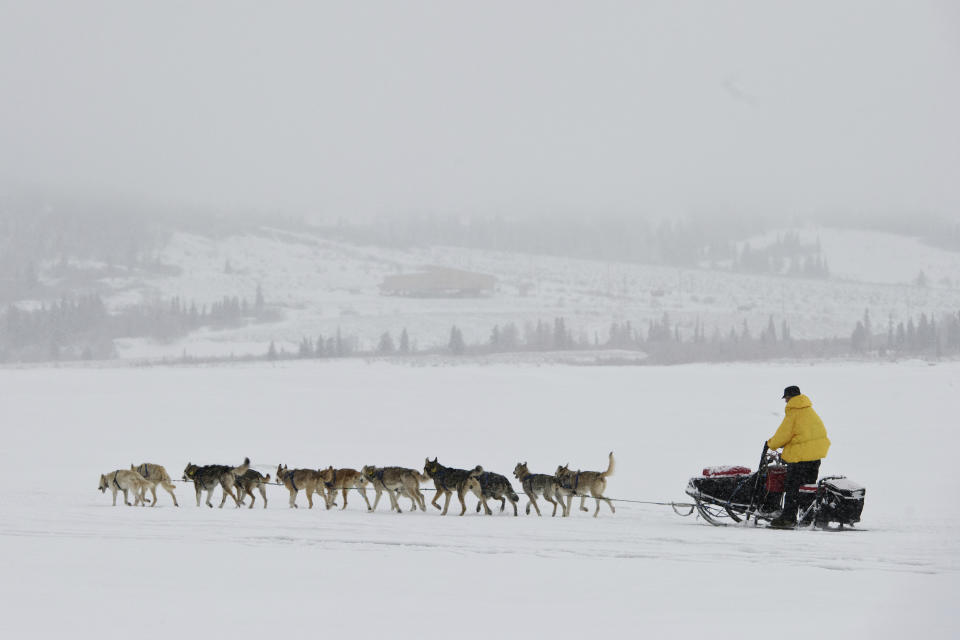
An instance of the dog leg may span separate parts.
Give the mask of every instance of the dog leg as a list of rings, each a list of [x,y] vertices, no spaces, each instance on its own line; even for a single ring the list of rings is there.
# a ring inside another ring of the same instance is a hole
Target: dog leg
[[[368,508],[368,512],[374,510],[372,509],[364,487],[359,487],[358,490],[361,495],[363,498]]]
[[[112,506],[116,507],[116,503],[117,495],[118,491],[114,488],[111,487],[112,491],[112,498],[113,496]]]
[[[157,501],[156,486],[157,485],[153,485],[150,489],[151,490],[152,498],[152,502],[151,506],[156,506]]]
[[[442,509],[438,503],[439,497],[440,499],[441,494],[446,493],[438,487],[437,488],[434,499],[430,503],[439,510]]]
[[[466,511],[466,506],[464,498],[465,498],[465,490],[461,488],[458,492],[458,498],[462,508],[461,513],[458,515],[463,516]]]
[[[306,487],[305,492],[307,496],[308,504],[308,508],[311,509],[313,508],[313,495],[315,488]]]
[[[267,508],[267,499],[265,487],[263,485],[259,486],[259,491],[262,497],[262,500],[264,504],[264,508]]]
[[[367,506],[370,513],[375,511],[379,502],[381,498],[382,491],[380,487],[375,487],[375,499],[372,507]]]
[[[518,500],[515,500],[511,499],[510,502],[512,504],[514,512],[514,516],[517,517],[518,515]]]
[[[484,509],[486,515],[492,515],[492,512],[487,503],[486,497],[481,494],[479,498],[478,509],[481,504]]]
[[[579,497],[581,498],[580,503],[580,510],[583,511],[589,511],[589,509],[585,506],[586,494],[583,494]]]
[[[389,498],[391,503],[391,511],[395,510],[399,513],[402,513],[402,510],[399,504],[395,490],[388,489]]]
[[[228,490],[226,486],[227,485],[222,485],[223,492],[221,502],[218,507],[222,509],[224,505],[228,495]],[[236,498],[234,498],[235,500],[236,502]],[[239,503],[238,501],[238,505],[239,507]]]
[[[340,510],[342,510],[346,509],[348,500],[348,494],[349,488],[345,486],[342,490],[343,505]]]
[[[171,496],[173,500],[175,507],[179,506],[175,495],[173,489],[175,488],[171,485],[168,486],[168,483],[163,483],[163,487]]]
[[[445,501],[444,506],[442,510],[441,515],[446,515],[452,495],[452,493],[448,491],[444,491]]]
[[[506,499],[503,497],[500,498],[501,504],[500,511],[501,513],[504,512],[505,508]]]
[[[205,503],[206,503],[208,507],[213,508],[213,505],[211,501],[212,496],[214,489],[215,488],[211,488],[207,490],[207,495]]]
[[[239,497],[240,497],[240,492],[239,488],[235,485],[233,481],[228,481],[228,483],[224,485],[224,489],[228,491],[229,496],[235,501],[236,508],[240,508],[241,504]]]
[[[533,506],[538,516],[542,515],[540,511],[539,507],[536,501],[536,497],[535,493],[529,492],[525,492],[528,498],[528,503],[526,507],[526,514],[529,515],[530,513],[530,507]],[[544,497],[549,500],[546,496]],[[552,500],[549,501],[552,502]]]
[[[297,491],[291,488],[289,489],[290,497],[289,504],[290,508],[298,508],[296,504]]]
[[[128,506],[132,506],[130,502],[129,503],[128,489],[124,488],[122,491],[123,493],[124,503]]]
[[[197,507],[201,506],[201,490],[200,486],[195,483],[195,487],[196,497]]]

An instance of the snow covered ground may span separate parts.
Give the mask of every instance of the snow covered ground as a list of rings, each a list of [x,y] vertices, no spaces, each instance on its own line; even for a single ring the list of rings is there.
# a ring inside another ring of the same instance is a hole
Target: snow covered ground
[[[960,633],[959,481],[953,460],[960,364],[711,365],[664,368],[488,365],[412,367],[381,363],[313,362],[208,367],[0,368],[0,417],[4,426],[0,460],[7,479],[0,523],[0,619],[8,637],[258,637],[297,634],[408,637],[790,637],[955,638]],[[286,507],[286,491],[271,486],[269,509],[196,508],[190,486],[178,484],[179,510],[161,490],[158,508],[115,507],[95,489],[99,473],[145,461],[161,462],[178,479],[186,463],[238,463],[248,454],[257,468],[273,473],[279,461],[293,466],[358,466],[366,463],[420,466],[427,455],[454,466],[481,465],[508,475],[519,459],[546,473],[565,461],[585,470],[605,467],[607,451],[614,450],[618,466],[608,488],[612,498],[683,501],[686,479],[708,464],[755,464],[763,440],[773,432],[782,414],[781,388],[800,384],[826,422],[834,445],[821,473],[844,473],[868,488],[861,533],[786,532],[712,527],[662,507],[618,503],[615,516],[604,506],[596,519],[576,511],[570,519],[510,515],[442,517],[436,512],[367,514],[354,494],[346,512]]]

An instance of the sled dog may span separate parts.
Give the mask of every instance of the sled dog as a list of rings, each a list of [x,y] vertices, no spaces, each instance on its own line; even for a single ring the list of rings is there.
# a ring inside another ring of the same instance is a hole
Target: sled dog
[[[101,475],[98,488],[103,494],[108,489],[112,490],[113,506],[116,506],[117,492],[123,492],[124,502],[127,506],[145,505],[145,491],[152,485],[135,471],[127,470],[116,470]],[[134,501],[133,505],[129,502],[129,491],[133,491]]]
[[[466,511],[466,505],[464,499],[465,494],[469,490],[468,483],[469,478],[476,478],[484,472],[480,465],[471,470],[450,468],[438,463],[436,456],[433,461],[425,459],[424,473],[433,480],[436,488],[436,494],[431,504],[438,509],[442,509],[437,502],[442,494],[445,498],[445,503],[441,515],[446,515],[453,492],[456,492],[462,508],[461,517]]]
[[[317,492],[326,499],[323,489],[323,485],[320,472],[315,469],[304,468],[290,470],[286,465],[280,464],[277,469],[277,479],[290,491],[289,508],[298,508],[296,498],[300,490],[304,490],[308,501],[309,508],[313,509],[313,494]]]
[[[372,510],[369,500],[366,494],[366,487],[368,482],[361,473],[354,469],[346,468],[339,469],[329,466],[328,468],[320,471],[321,478],[326,491],[326,507],[329,511],[332,506],[336,506],[336,494],[338,490],[342,491],[343,503],[341,510],[346,509],[349,489],[356,488],[367,504],[368,511]]]
[[[250,464],[249,458],[245,458],[244,462],[239,466],[233,467],[226,465],[210,465],[200,466],[190,463],[184,468],[183,481],[193,481],[196,494],[197,506],[200,507],[201,491],[207,491],[206,503],[208,507],[213,507],[210,500],[214,489],[219,485],[223,488],[223,496],[219,506],[222,508],[228,495],[235,500],[236,506],[240,507],[240,502],[234,491],[236,477],[246,472]]]
[[[518,497],[507,478],[499,474],[485,471],[476,477],[477,482],[472,484],[470,488],[479,501],[476,508],[477,513],[483,507],[487,516],[492,513],[486,501],[489,498],[501,500],[501,514],[505,509],[506,500],[510,501],[513,507],[514,515],[518,515],[517,509]]]
[[[380,500],[382,493],[386,492],[391,503],[391,510],[403,513],[398,500],[398,496],[407,496],[411,501],[411,512],[418,507],[425,512],[425,498],[419,487],[420,483],[426,481],[425,477],[414,469],[399,467],[378,467],[371,465],[365,465],[361,471],[362,477],[371,484],[375,492],[375,498],[370,511],[375,511]]]
[[[236,490],[240,504],[244,504],[245,496],[251,497],[251,502],[248,508],[252,509],[255,502],[255,497],[253,493],[253,489],[258,489],[263,501],[264,508],[267,508],[267,499],[265,485],[269,482],[271,478],[270,474],[264,475],[254,469],[247,469],[243,474],[236,477]]]
[[[544,474],[534,474],[529,471],[527,462],[517,463],[513,473],[516,478],[521,482],[522,488],[528,499],[526,507],[526,515],[530,514],[531,504],[539,517],[541,513],[536,499],[538,494],[543,496],[545,500],[553,505],[552,517],[556,515],[558,501],[562,502],[559,495],[559,485],[555,476]]]
[[[563,516],[569,516],[574,495],[581,497],[580,510],[588,511],[584,504],[588,494],[593,496],[597,502],[594,517],[598,515],[601,500],[605,500],[613,514],[615,509],[611,501],[603,496],[606,486],[606,478],[613,474],[615,465],[613,453],[610,451],[607,471],[602,472],[590,471],[571,471],[568,463],[557,468],[556,476],[560,487],[561,504],[564,508]],[[563,504],[562,497],[567,497],[567,503]]]
[[[156,488],[158,484],[170,494],[173,500],[175,506],[179,506],[174,491],[174,486],[168,473],[162,465],[149,463],[143,463],[138,466],[130,465],[130,470],[136,471],[145,479],[150,483],[150,490],[152,494],[152,502],[151,506],[155,506],[157,502]]]

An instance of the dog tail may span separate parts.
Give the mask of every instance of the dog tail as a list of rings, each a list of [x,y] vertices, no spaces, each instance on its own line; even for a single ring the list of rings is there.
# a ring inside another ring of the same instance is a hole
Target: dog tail
[[[248,469],[250,465],[250,461],[249,457],[246,457],[243,463],[239,466],[232,469],[232,473],[235,475],[241,475],[245,473]]]
[[[607,470],[601,474],[603,478],[613,475],[615,468],[615,462],[612,450],[609,455],[609,462]]]
[[[269,483],[271,479],[271,475],[269,473],[264,476],[263,475],[262,482],[265,483]]]
[[[422,473],[416,470],[411,470],[412,474],[418,483],[424,483],[429,482],[430,478]]]

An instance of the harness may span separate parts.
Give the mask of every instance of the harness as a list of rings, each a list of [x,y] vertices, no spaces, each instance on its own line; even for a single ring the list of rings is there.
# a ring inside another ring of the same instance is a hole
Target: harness
[[[289,481],[292,487],[295,491],[299,491],[299,489],[296,485],[294,479],[294,471],[288,471],[287,474],[287,478]]]
[[[138,470],[145,479],[149,479],[149,477],[146,463],[145,463],[141,465],[140,469],[142,469],[142,471]]]
[[[383,479],[384,471],[384,469],[377,469],[379,470],[375,471],[374,476],[382,484],[385,486]]]
[[[115,471],[115,473],[113,479],[113,483],[117,488],[118,489],[122,491],[122,489],[119,484],[117,480],[117,476],[119,472],[120,471]]]
[[[570,490],[576,493],[578,488],[581,473],[579,470],[573,477],[573,481],[571,484],[570,476],[566,475],[559,478],[559,483],[562,488]]]
[[[337,469],[334,469],[333,473],[333,477],[332,481],[324,483],[326,487],[331,489],[335,488],[337,479],[338,471]]]

